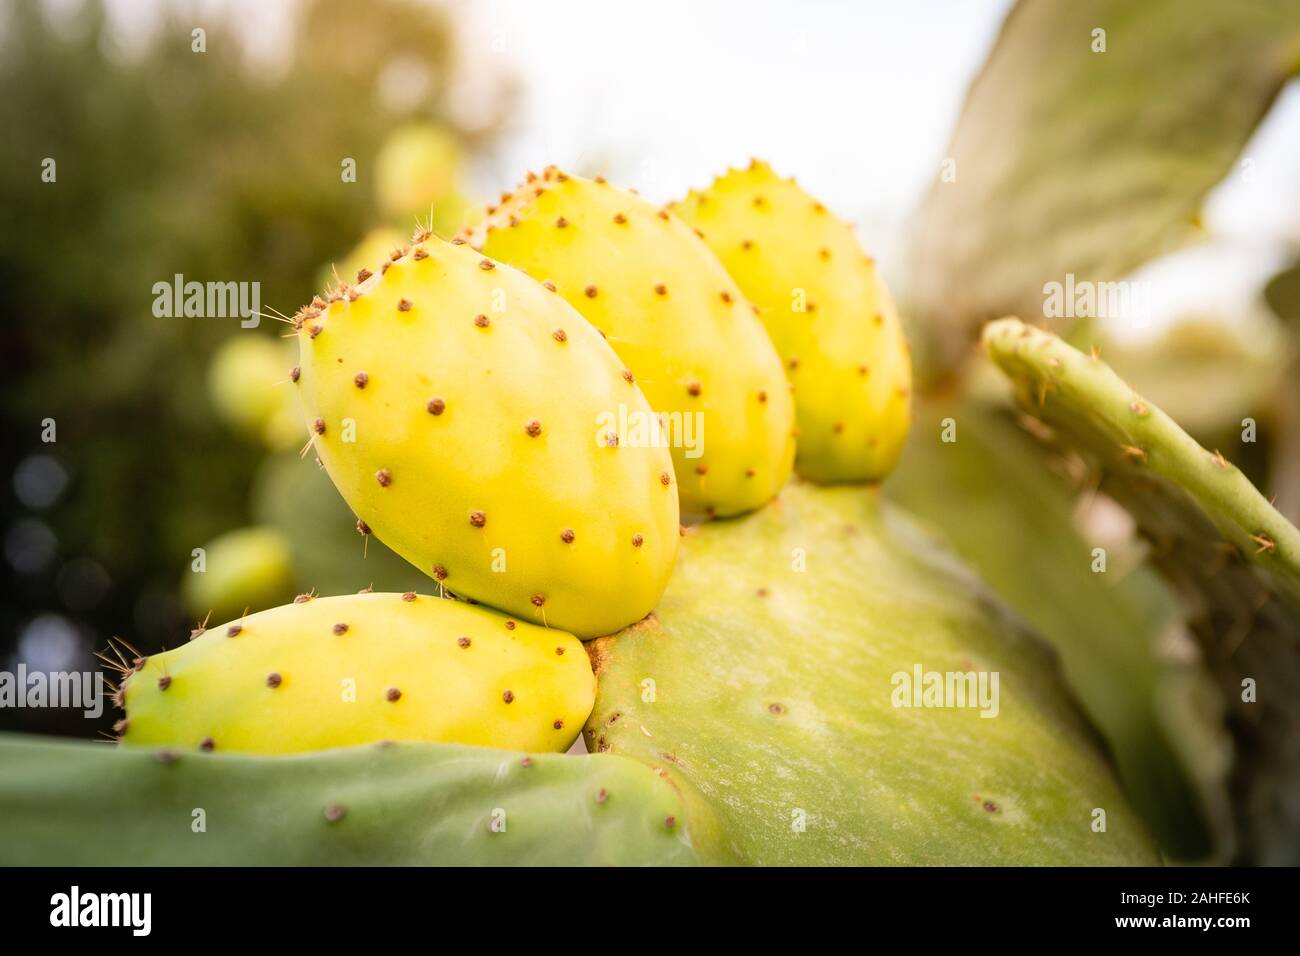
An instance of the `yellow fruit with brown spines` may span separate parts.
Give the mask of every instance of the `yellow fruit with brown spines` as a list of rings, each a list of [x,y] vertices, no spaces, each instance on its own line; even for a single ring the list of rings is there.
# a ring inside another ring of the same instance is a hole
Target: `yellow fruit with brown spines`
[[[581,644],[570,634],[517,621],[491,610],[426,595],[365,593],[356,595],[310,599],[250,615],[207,630],[188,644],[149,658],[127,678],[123,690],[126,718],[122,726],[122,744],[267,754],[297,753],[390,740],[456,743],[535,751],[566,751],[594,705],[595,680]]]
[[[874,262],[863,251],[852,229],[791,180],[778,177],[767,164],[755,161],[746,170],[731,170],[703,191],[693,191],[672,209],[699,230],[748,298],[755,303],[793,384],[799,440],[795,470],[811,480],[828,483],[880,480],[896,465],[910,426],[911,359],[895,306]]]
[[[447,243],[424,234],[351,287],[339,288],[298,313],[301,365],[297,377],[316,453],[356,515],[386,545],[452,590],[535,622],[562,628],[587,638],[611,632],[650,613],[667,582],[679,538],[679,514],[669,453],[660,441],[636,447],[601,426],[621,406],[654,421],[645,396],[601,335],[557,295],[517,271],[485,257],[465,244]]]
[[[605,335],[641,385],[670,438],[683,512],[724,516],[752,510],[772,498],[788,480],[794,456],[793,406],[778,357],[748,301],[720,263],[688,225],[638,196],[600,180],[589,180],[549,168],[506,197],[469,236],[472,244],[550,284]]]
[[[376,263],[384,261],[392,250],[402,248],[406,243],[406,235],[396,229],[388,227],[380,227],[369,230],[341,260],[332,261],[321,268],[316,276],[318,288],[328,288],[343,280],[351,280],[361,268],[374,268]]]

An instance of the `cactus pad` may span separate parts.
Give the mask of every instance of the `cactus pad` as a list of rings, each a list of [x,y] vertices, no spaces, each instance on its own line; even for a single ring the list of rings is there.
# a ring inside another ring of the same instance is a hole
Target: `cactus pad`
[[[1237,812],[1236,856],[1240,861],[1295,862],[1300,859],[1300,768],[1294,745],[1300,708],[1300,532],[1280,515],[1221,451],[1202,448],[1159,408],[1150,403],[1094,356],[1083,354],[1053,335],[1011,318],[986,325],[982,338],[989,355],[1012,380],[1021,406],[1049,426],[1043,437],[1076,458],[1081,456],[1101,489],[1125,505],[1152,546],[1151,559],[1184,597],[1189,624],[1228,703],[1227,725],[1235,739],[1236,756],[1228,784]]]
[[[1159,857],[1125,801],[1095,739],[1058,678],[1054,658],[930,539],[871,491],[795,484],[764,510],[740,520],[705,524],[689,532],[666,596],[650,619],[588,645],[599,679],[597,702],[585,731],[589,749],[637,757],[678,785],[691,811],[706,807],[719,826],[715,837],[695,840],[709,860],[758,864],[1151,864]],[[985,718],[976,707],[896,707],[897,674],[912,676],[919,665],[924,672],[999,673],[997,716]]]
[[[623,758],[540,755],[440,744],[390,744],[279,758],[117,749],[89,744],[0,737],[0,864],[33,866],[158,865],[688,865],[696,861],[681,820],[681,803],[669,784],[638,763]]]

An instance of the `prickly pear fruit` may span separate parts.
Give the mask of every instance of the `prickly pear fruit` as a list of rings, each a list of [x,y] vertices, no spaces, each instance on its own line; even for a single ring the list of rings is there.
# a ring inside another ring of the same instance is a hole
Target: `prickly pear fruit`
[[[611,632],[648,614],[663,591],[677,547],[679,518],[670,454],[661,442],[627,443],[607,421],[621,409],[657,429],[650,407],[631,375],[596,331],[557,294],[463,245],[445,243],[426,234],[354,286],[342,288],[298,313],[301,368],[297,376],[317,454],[354,512],[385,544],[447,587],[527,619],[591,637]]]
[[[717,816],[721,845],[691,832],[706,861],[791,865],[880,864],[1153,864],[1160,858],[1124,798],[1094,736],[1059,680],[1054,658],[962,568],[903,514],[869,491],[795,483],[767,508],[739,520],[704,524],[688,531],[672,582],[653,618],[587,646],[599,679],[597,702],[585,730],[589,749],[636,757],[661,773],[683,793],[690,828],[702,807]]]
[[[301,459],[295,450],[266,458],[260,465],[252,486],[251,505],[255,518],[282,533],[290,545],[301,591],[309,587],[322,594],[355,593],[364,589],[399,593],[428,588],[428,577],[372,536],[362,535],[346,502],[337,494],[327,474],[314,461]],[[248,607],[266,608],[283,601],[245,603],[224,617],[214,616],[213,620],[234,616]]]
[[[233,617],[248,608],[278,604],[292,597],[295,579],[291,545],[285,535],[275,528],[254,526],[226,532],[209,542],[203,549],[202,564],[196,567],[197,557],[183,576],[181,589],[183,601],[189,613],[200,619]]]
[[[1132,388],[1094,354],[1082,353],[1052,334],[1009,317],[985,325],[982,342],[990,357],[1013,382],[1019,406],[1048,425],[1035,429],[1089,464],[1089,492],[1100,490],[1128,508],[1140,532],[1153,543],[1151,561],[1196,611],[1187,622],[1219,687],[1236,755],[1228,774],[1228,790],[1233,799],[1233,858],[1236,862],[1294,866],[1300,858],[1300,766],[1292,729],[1300,724],[1300,699],[1291,689],[1300,686],[1300,534],[1220,451],[1203,448],[1160,408]]]
[[[270,754],[294,753],[387,740],[414,740],[562,752],[573,742],[592,706],[595,684],[585,653],[573,635],[516,621],[488,609],[409,592],[405,594],[370,593],[303,600],[208,629],[185,646],[148,658],[126,680],[123,692],[126,715],[123,744]]]
[[[376,264],[385,261],[391,252],[407,245],[408,234],[392,228],[382,227],[370,230],[342,259],[324,265],[318,273],[316,285],[320,288],[327,288],[343,280],[353,277],[363,268],[373,269]]]
[[[724,516],[751,510],[773,497],[789,477],[794,452],[792,404],[776,351],[738,288],[702,241],[682,221],[631,193],[600,181],[587,180],[552,169],[530,179],[501,203],[469,238],[484,251],[550,284],[609,339],[667,426],[683,511]]]
[[[230,335],[215,351],[208,370],[208,395],[218,416],[233,429],[274,449],[283,449],[301,443],[301,409],[291,389],[286,369],[288,358],[284,344],[259,333],[243,332]]]
[[[693,191],[672,209],[698,230],[760,313],[793,385],[799,439],[795,470],[817,482],[878,481],[898,462],[910,424],[911,360],[894,304],[871,258],[864,254],[852,230],[792,180],[779,178],[767,164],[755,161],[746,170],[731,170],[702,192]]]
[[[608,756],[533,755],[444,744],[398,743],[271,759],[225,754],[184,755],[0,734],[0,865],[427,865],[690,865],[698,861],[685,832],[681,802],[669,783],[636,761]],[[191,828],[196,807],[204,808],[209,836],[196,839]]]
[[[426,217],[433,206],[435,219],[442,220],[443,229],[437,228],[438,222],[432,224],[437,233],[447,235],[461,224],[456,220],[465,203],[457,194],[463,160],[461,147],[455,136],[446,129],[428,123],[416,122],[396,128],[384,141],[375,160],[375,181],[376,197],[381,209],[388,217],[399,221],[413,216]]]

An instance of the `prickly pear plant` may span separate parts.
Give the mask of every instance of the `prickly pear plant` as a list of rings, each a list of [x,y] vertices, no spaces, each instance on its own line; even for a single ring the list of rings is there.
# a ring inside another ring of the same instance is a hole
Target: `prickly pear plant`
[[[677,786],[684,798],[693,843],[709,862],[765,864],[1153,864],[1159,856],[1126,803],[1093,733],[1074,706],[1056,671],[1055,659],[932,540],[871,491],[793,484],[770,506],[743,519],[705,524],[688,531],[671,586],[652,618],[587,646],[600,682],[597,701],[584,733],[590,750],[640,759]]]
[[[693,191],[672,210],[698,229],[759,313],[781,357],[794,390],[798,435],[797,472],[818,482],[876,481],[884,477],[899,459],[910,423],[911,359],[894,303],[871,258],[864,253],[852,229],[794,182],[777,176],[766,163],[754,161],[744,170],[733,169],[702,191]]]
[[[166,750],[121,750],[70,742],[51,743],[0,735],[0,865],[52,865],[690,865],[697,861],[682,821],[682,804],[670,785],[638,762],[620,758],[537,755],[451,745],[398,743],[276,759],[222,754],[180,754]],[[195,831],[195,808],[203,809],[203,830]]]
[[[303,397],[316,453],[362,524],[393,550],[458,594],[478,599],[535,623],[551,625],[588,637],[611,632],[648,614],[666,584],[678,542],[678,503],[670,454],[661,441],[629,442],[618,433],[618,409],[644,422],[652,439],[658,424],[634,377],[596,331],[557,294],[463,244],[445,243],[423,232],[384,263],[304,308],[296,317],[302,364],[293,374]]]
[[[484,608],[410,592],[310,598],[210,628],[185,645],[142,661],[126,678],[122,690],[127,717],[120,726],[122,744],[266,754],[295,753],[388,740],[444,742],[541,751],[564,751],[572,744],[591,709],[596,686],[578,639],[560,630],[537,627]]]
[[[534,175],[503,200],[469,236],[471,242],[493,256],[521,268],[559,294],[607,336],[667,426],[683,512],[724,516],[751,510],[774,497],[789,476],[794,453],[792,404],[777,354],[744,295],[699,237],[683,221],[628,191],[549,168],[540,176]]]
[[[1088,467],[1088,480],[1126,506],[1152,545],[1152,560],[1184,597],[1190,625],[1222,690],[1236,751],[1229,782],[1237,817],[1236,854],[1239,861],[1294,863],[1300,860],[1300,765],[1294,745],[1300,708],[1300,532],[1280,515],[1221,451],[1202,448],[1166,414],[1123,381],[1094,354],[1083,354],[1051,334],[1010,318],[987,324],[982,339],[991,358],[1011,378],[1021,407],[1051,427],[1042,437]]]

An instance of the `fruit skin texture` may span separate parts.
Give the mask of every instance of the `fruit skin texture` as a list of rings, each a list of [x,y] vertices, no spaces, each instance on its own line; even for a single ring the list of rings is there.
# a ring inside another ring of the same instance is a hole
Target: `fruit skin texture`
[[[750,301],[756,305],[793,385],[799,441],[795,469],[804,477],[822,483],[879,481],[893,468],[900,455],[910,426],[911,358],[893,301],[871,258],[865,255],[852,229],[791,180],[778,177],[767,164],[755,161],[745,170],[731,170],[702,192],[693,191],[672,210],[699,230]]]
[[[622,405],[655,424],[645,397],[602,337],[559,297],[515,270],[495,263],[463,244],[446,243],[427,235],[354,288],[345,287],[299,312],[300,390],[317,455],[354,512],[387,546],[452,590],[540,624],[548,624],[587,637],[610,633],[648,614],[665,587],[678,543],[679,513],[668,449],[607,442],[599,421]]]
[[[748,511],[773,498],[789,477],[794,453],[793,407],[777,353],[735,282],[689,226],[631,192],[552,169],[533,176],[499,205],[469,237],[486,252],[554,285],[559,293],[605,335],[641,385],[655,411],[668,417],[669,433],[686,434],[672,423],[702,421],[703,442],[693,452],[684,441],[674,441],[673,456],[683,512],[726,516]]]
[[[657,769],[683,793],[691,828],[702,809],[716,814],[717,829],[691,834],[706,861],[765,865],[1156,864],[1160,857],[1122,795],[1093,733],[1072,704],[1052,656],[934,541],[871,490],[795,484],[762,511],[735,521],[706,523],[688,531],[671,585],[654,616],[619,634],[586,645],[600,680],[597,701],[585,731],[589,750],[635,757]],[[894,706],[895,674],[912,675],[917,664],[926,672],[998,672],[997,716],[985,718],[979,708]],[[1092,832],[1095,807],[1106,810],[1106,832]]]
[[[293,596],[295,574],[291,544],[284,534],[272,527],[253,526],[224,533],[205,545],[204,572],[187,569],[182,580],[182,596],[187,611],[201,621],[211,616],[220,619],[241,613],[247,608],[279,603]]]
[[[126,681],[123,691],[127,722],[121,737],[123,744],[264,754],[296,753],[389,740],[443,742],[540,751],[564,751],[571,745],[591,707],[596,685],[581,645],[572,635],[511,620],[492,610],[426,595],[366,594],[311,599],[254,614],[207,630],[188,644],[147,659]]]
[[[697,861],[683,825],[667,826],[666,819],[682,820],[681,802],[669,784],[639,762],[608,756],[535,755],[443,744],[398,743],[271,759],[227,754],[178,754],[0,734],[0,863],[7,865],[283,865],[439,865],[666,866],[691,865]],[[206,833],[192,832],[195,807],[205,811]]]

